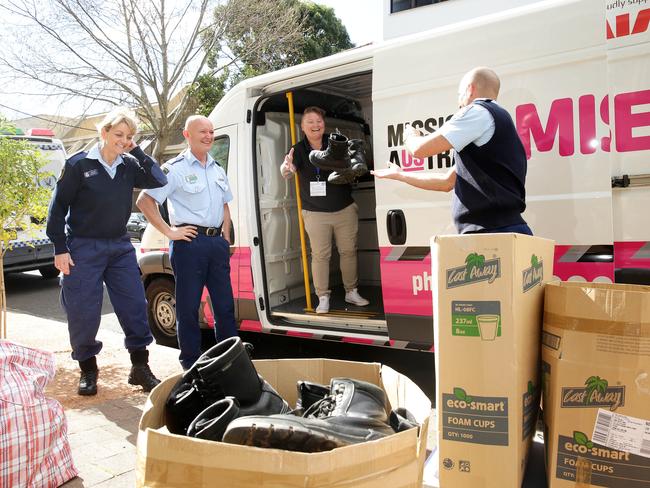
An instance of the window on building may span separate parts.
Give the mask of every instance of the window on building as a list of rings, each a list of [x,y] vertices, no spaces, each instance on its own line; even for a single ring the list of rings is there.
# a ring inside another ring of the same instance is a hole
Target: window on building
[[[210,152],[211,155],[220,166],[226,171],[227,171],[229,149],[230,144],[230,140],[228,136],[218,136],[215,140]]]
[[[391,6],[391,13],[394,13],[415,8],[429,5],[442,2],[447,0],[391,0],[390,4]]]

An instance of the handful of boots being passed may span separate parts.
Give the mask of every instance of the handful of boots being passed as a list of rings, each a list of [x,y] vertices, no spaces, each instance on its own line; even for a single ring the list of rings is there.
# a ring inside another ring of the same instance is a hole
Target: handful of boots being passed
[[[228,443],[305,452],[320,452],[351,444],[378,439],[419,425],[404,408],[390,411],[385,393],[381,388],[368,382],[347,378],[333,378],[328,386],[298,380],[296,409],[292,409],[273,387],[258,374],[249,356],[249,350],[239,337],[233,337],[216,345],[201,356],[176,384],[167,399],[165,410],[166,425],[171,433]]]

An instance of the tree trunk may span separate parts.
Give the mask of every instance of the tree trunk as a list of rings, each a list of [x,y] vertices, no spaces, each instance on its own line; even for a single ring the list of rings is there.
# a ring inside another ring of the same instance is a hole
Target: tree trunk
[[[165,161],[164,152],[171,138],[169,133],[166,131],[159,134],[156,139],[154,148],[152,152],[153,157],[158,163],[162,165]]]

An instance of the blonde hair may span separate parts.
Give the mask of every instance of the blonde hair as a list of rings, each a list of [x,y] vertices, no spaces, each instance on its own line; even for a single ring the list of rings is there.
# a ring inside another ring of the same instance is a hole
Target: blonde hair
[[[137,132],[138,126],[138,120],[133,111],[126,107],[116,107],[107,114],[101,122],[97,124],[97,128],[100,138],[104,129],[108,132],[113,127],[121,123],[125,123],[135,136]]]

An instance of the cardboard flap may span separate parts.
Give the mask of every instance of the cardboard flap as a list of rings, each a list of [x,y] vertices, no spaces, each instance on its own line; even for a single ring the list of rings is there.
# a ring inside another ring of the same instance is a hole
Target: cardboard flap
[[[553,282],[547,284],[545,290],[544,323],[549,326],[567,330],[601,334],[650,338],[650,287],[645,286],[593,283]]]

